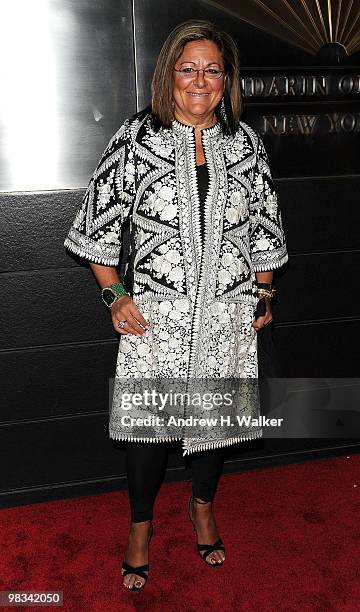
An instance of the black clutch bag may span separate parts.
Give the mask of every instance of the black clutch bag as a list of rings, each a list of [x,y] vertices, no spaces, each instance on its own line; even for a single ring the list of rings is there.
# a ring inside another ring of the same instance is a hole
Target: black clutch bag
[[[258,347],[258,374],[259,378],[281,378],[283,374],[273,337],[272,323],[271,323],[264,326],[257,331]]]
[[[257,330],[258,348],[258,374],[259,378],[281,378],[283,374],[273,338],[273,328],[272,323],[269,323]],[[264,316],[266,312],[266,303],[265,298],[260,298],[255,311],[254,312],[254,318],[256,319],[261,316]]]
[[[264,316],[266,312],[266,303],[265,298],[260,298],[258,301],[258,302],[255,312],[254,310],[254,315],[255,319],[256,319],[261,316]]]

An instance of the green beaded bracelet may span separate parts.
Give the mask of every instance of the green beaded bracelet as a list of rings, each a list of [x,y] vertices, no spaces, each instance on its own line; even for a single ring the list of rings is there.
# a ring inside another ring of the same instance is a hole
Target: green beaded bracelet
[[[122,283],[113,283],[113,284],[102,289],[101,296],[102,294],[102,299],[106,305],[110,308],[115,301],[119,298],[125,295],[129,295]]]

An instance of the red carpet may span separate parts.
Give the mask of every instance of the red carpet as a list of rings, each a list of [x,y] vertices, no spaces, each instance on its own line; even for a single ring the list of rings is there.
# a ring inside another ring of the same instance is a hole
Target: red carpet
[[[157,503],[150,552],[150,576],[144,592],[132,594],[122,588],[120,570],[129,522],[127,492],[120,492],[1,510],[1,567],[0,590],[64,590],[64,607],[55,609],[75,612],[148,610],[172,612],[182,611],[271,612],[317,612],[330,611],[353,612],[360,609],[360,476],[360,455],[343,457],[222,476],[214,508],[221,535],[227,547],[227,560],[223,568],[207,568],[195,552],[195,539],[186,510],[191,483],[163,485]],[[7,610],[31,610],[35,608],[13,607]]]

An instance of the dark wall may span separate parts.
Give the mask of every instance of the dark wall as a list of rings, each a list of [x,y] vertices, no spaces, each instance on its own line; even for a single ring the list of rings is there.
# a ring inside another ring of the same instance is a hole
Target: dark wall
[[[52,9],[64,10],[70,23],[75,23],[80,33],[75,50],[68,49],[69,39],[58,38],[58,50],[64,48],[62,71],[72,76],[72,84],[63,85],[64,94],[62,119],[64,126],[60,179],[51,191],[20,191],[4,165],[0,208],[1,240],[0,284],[2,297],[0,354],[2,378],[2,399],[0,417],[1,478],[0,497],[5,505],[109,490],[124,486],[124,454],[120,445],[108,439],[109,380],[114,374],[118,339],[99,297],[99,290],[87,264],[67,254],[62,244],[81,200],[85,185],[106,143],[123,119],[148,102],[150,75],[161,44],[172,27],[186,18],[199,17],[215,20],[238,39],[244,74],[256,74],[256,67],[295,69],[299,72],[314,64],[314,57],[203,3],[188,0],[176,4],[161,0],[136,0],[132,3],[104,0],[94,5],[86,0],[68,2],[50,2]],[[358,132],[344,130],[331,136],[323,126],[312,135],[295,132],[276,133],[263,130],[265,116],[333,113],[345,108],[352,114],[354,99],[319,102],[246,100],[244,119],[262,132],[278,190],[290,256],[289,264],[275,275],[279,297],[274,309],[274,335],[285,376],[324,379],[330,387],[333,377],[357,377],[359,359],[360,317],[353,289],[359,265],[359,211],[360,176],[356,146]],[[246,469],[264,464],[356,450],[357,442],[339,438],[325,439],[261,440],[228,450],[227,470]],[[184,478],[182,454],[175,452],[170,455],[168,479]]]

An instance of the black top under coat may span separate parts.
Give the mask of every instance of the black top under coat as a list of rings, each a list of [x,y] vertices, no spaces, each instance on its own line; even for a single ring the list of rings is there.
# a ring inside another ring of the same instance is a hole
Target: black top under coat
[[[208,164],[196,165],[197,174],[198,188],[199,196],[201,207],[201,216],[200,214],[202,236],[204,236],[204,216],[203,205],[205,201],[208,189],[209,183],[209,177],[207,165]]]

